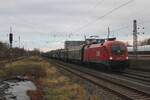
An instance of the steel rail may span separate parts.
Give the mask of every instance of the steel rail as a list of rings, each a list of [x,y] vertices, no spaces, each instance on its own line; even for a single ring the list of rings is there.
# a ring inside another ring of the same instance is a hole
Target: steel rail
[[[124,73],[132,75],[141,76],[139,77],[149,78],[150,80],[150,73],[142,71],[135,70],[129,69],[128,69],[124,71]]]
[[[56,65],[76,75],[80,76],[80,77],[85,79],[97,85],[107,89],[115,93],[116,94],[118,94],[123,97],[127,99],[133,100],[134,99],[142,99],[142,100],[146,99],[150,99],[150,96],[149,91],[139,90],[138,91],[135,87],[131,87],[127,86],[129,84],[130,85],[129,83],[126,85],[124,85],[128,82],[125,82],[125,84],[122,84],[120,84],[124,82],[123,81],[120,83],[116,82],[121,80],[117,80],[112,77],[104,76],[103,74],[99,75],[97,75],[98,73],[96,71],[94,72],[90,70],[88,70],[84,68],[84,71],[80,66],[80,68],[76,66],[74,68],[73,66],[75,65],[67,64],[66,64],[62,62],[61,63],[57,61],[57,65],[55,62],[55,66]],[[67,66],[69,67],[64,67]]]

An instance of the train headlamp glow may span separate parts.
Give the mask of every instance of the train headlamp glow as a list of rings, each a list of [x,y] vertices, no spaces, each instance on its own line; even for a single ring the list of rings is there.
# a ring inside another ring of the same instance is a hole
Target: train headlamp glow
[[[108,59],[112,60],[114,58],[111,57]]]
[[[128,57],[125,58],[128,59]]]

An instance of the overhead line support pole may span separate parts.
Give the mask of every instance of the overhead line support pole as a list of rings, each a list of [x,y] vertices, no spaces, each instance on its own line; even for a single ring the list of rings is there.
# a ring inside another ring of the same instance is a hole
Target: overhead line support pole
[[[110,33],[110,28],[108,26],[108,34],[107,39],[109,39]]]
[[[138,43],[137,30],[137,21],[135,19],[133,22],[133,51],[137,61],[138,57],[137,52],[138,50]]]

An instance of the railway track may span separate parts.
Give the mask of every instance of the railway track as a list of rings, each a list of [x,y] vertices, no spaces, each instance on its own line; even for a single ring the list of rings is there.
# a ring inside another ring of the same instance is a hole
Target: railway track
[[[147,82],[150,84],[150,73],[148,72],[141,71],[129,69],[125,70],[122,74],[124,76],[135,79]]]
[[[124,71],[125,73],[134,75],[144,77],[150,78],[150,72],[143,71],[141,70],[132,69],[128,69]]]
[[[150,54],[138,54],[137,57],[139,60],[149,60],[150,58]],[[132,54],[129,54],[129,59],[133,60],[136,59],[136,56]]]
[[[61,69],[66,70],[76,75],[97,85],[104,88],[105,89],[114,93],[119,96],[128,100],[150,100],[150,85],[149,85],[146,83],[141,83],[127,79],[128,78],[123,78],[123,76],[115,75],[116,74],[105,73],[93,70],[79,66],[71,64],[67,64],[60,61],[54,61],[53,59],[54,64],[58,66]]]

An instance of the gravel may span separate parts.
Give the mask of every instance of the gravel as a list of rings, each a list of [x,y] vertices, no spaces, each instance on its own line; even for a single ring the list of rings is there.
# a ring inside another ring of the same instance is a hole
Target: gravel
[[[87,96],[87,100],[91,100],[90,99],[91,96],[95,96],[99,98],[97,99],[104,100],[126,100],[124,99],[120,97],[119,97],[113,93],[107,90],[92,83],[84,79],[80,78],[80,77],[73,74],[67,71],[63,70],[62,70],[58,68],[59,73],[60,72],[67,77],[69,77],[72,81],[73,82],[79,84],[83,87],[84,87],[84,88],[86,91],[88,95]]]

